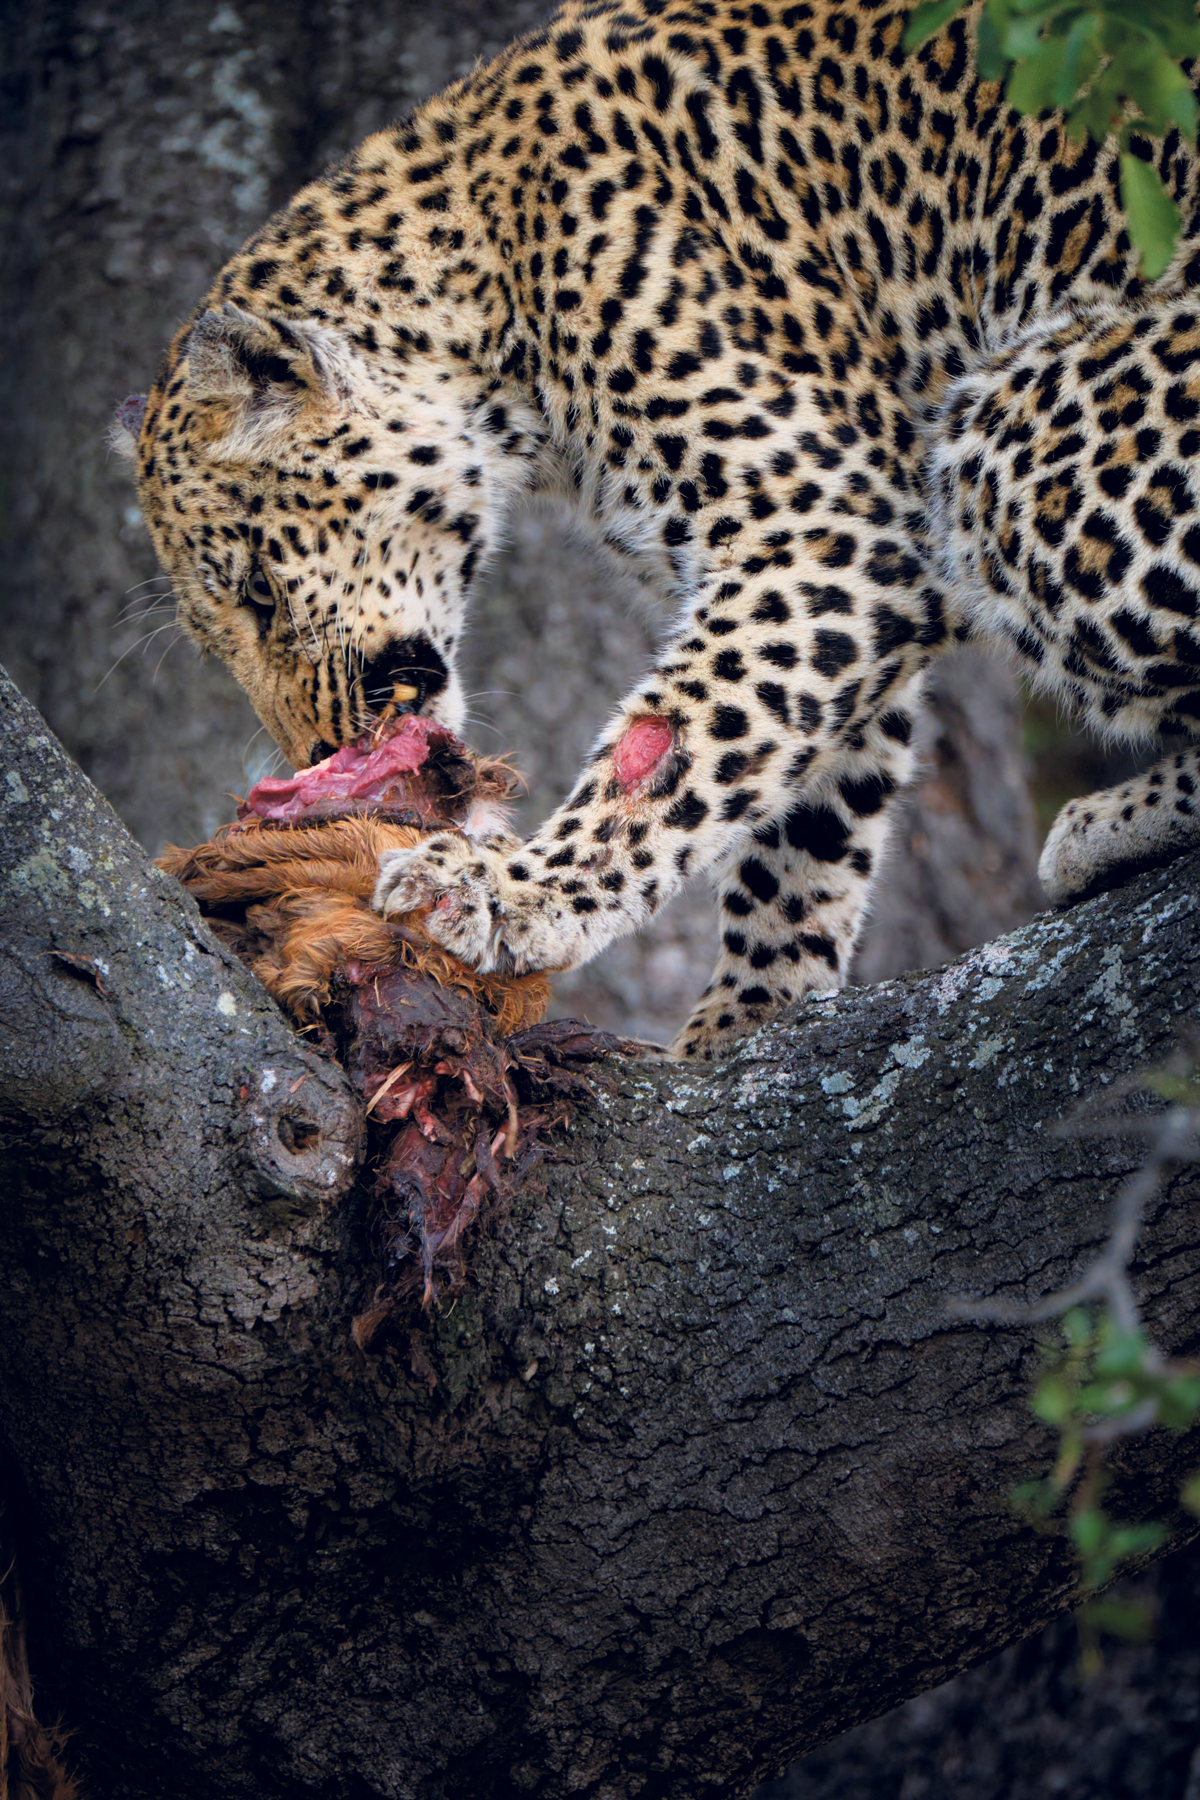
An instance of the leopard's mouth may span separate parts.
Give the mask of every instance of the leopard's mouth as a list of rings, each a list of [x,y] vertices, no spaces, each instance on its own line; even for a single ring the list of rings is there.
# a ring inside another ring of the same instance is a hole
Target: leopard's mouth
[[[338,709],[331,734],[317,738],[302,752],[297,766],[313,767],[344,750],[370,740],[377,742],[398,721],[418,714],[435,727],[453,730],[453,726],[439,717],[433,703],[446,689],[452,677],[443,657],[423,632],[392,641],[381,651],[360,661],[351,681],[348,709]],[[337,692],[334,684],[338,671],[331,671],[330,692]]]
[[[390,643],[381,651],[362,661],[354,683],[354,694],[359,729],[377,730],[393,718],[421,712],[447,685],[449,672],[444,658],[424,633],[416,633]]]
[[[391,698],[379,711],[367,711],[365,728],[349,744],[337,745],[323,739],[317,740],[309,749],[306,767],[311,769],[328,760],[343,749],[363,750],[366,745],[377,745],[397,722],[416,713],[421,703],[420,688],[409,683],[395,682]]]

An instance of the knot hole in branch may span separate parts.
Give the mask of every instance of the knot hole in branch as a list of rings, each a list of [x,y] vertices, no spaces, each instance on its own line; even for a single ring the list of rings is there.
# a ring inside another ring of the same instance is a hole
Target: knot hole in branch
[[[308,1154],[315,1150],[321,1139],[321,1127],[312,1119],[296,1113],[284,1113],[278,1119],[276,1129],[279,1140],[287,1151],[294,1155]]]

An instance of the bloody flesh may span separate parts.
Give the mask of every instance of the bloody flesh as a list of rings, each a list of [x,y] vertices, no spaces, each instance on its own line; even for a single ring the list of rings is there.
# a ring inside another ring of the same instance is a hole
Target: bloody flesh
[[[461,755],[462,747],[447,728],[430,719],[407,714],[390,733],[377,739],[365,738],[322,761],[287,778],[268,777],[258,782],[238,809],[238,821],[263,820],[281,824],[328,817],[351,810],[412,809],[412,785],[403,779],[421,769],[433,749],[441,748]]]
[[[671,749],[674,734],[669,720],[656,716],[647,716],[637,720],[626,730],[616,747],[614,754],[615,772],[622,787],[628,794],[653,772]]]

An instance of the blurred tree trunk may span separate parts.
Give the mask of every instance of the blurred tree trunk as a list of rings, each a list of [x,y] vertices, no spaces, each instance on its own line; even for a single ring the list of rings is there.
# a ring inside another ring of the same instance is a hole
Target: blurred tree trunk
[[[1200,1793],[1200,1557],[1195,1544],[1119,1585],[1119,1595],[1147,1608],[1153,1624],[1149,1642],[1107,1641],[1102,1671],[1089,1676],[1081,1672],[1079,1634],[1071,1618],[848,1734],[800,1761],[783,1777],[762,1789],[755,1800],[1049,1800],[1196,1800]]]

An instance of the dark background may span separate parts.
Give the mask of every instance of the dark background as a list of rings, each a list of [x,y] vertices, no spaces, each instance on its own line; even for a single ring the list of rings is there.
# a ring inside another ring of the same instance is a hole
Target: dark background
[[[271,768],[273,751],[232,679],[179,638],[124,467],[106,451],[104,434],[115,403],[150,384],[161,349],[238,243],[308,177],[546,14],[537,0],[218,4],[218,0],[20,5],[0,0],[0,287],[0,659],[148,850],[200,840],[231,815],[230,799]],[[1200,1555],[1164,1563],[1142,1585],[1161,1613],[1154,1644],[1114,1649],[1102,1678],[1081,1684],[1070,1622],[829,1745],[763,1794],[773,1800],[1023,1800],[1042,1795],[1200,1800],[1200,1650],[1192,1624],[1200,1597]],[[1126,761],[1063,729],[1052,706],[1025,707],[1006,669],[963,654],[935,674],[925,748],[926,778],[911,799],[855,973],[864,982],[935,964],[1024,921],[1042,902],[1034,871],[1039,836],[1063,799],[1125,773]],[[523,818],[531,826],[563,797],[605,713],[635,680],[655,641],[611,568],[556,509],[523,513],[487,582],[466,653],[474,741],[489,751],[511,750],[530,783]],[[645,934],[559,982],[555,1009],[660,1039],[670,1038],[707,974],[715,943],[711,900],[700,885],[684,893]]]

